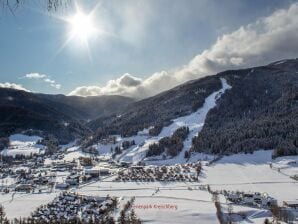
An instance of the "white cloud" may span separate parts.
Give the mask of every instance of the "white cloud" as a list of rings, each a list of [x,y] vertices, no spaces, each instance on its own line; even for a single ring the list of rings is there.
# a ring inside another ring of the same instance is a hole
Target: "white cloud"
[[[46,77],[46,75],[37,73],[28,73],[30,74],[26,74],[23,78],[34,79],[42,79]]]
[[[71,95],[89,96],[102,95],[112,95],[110,94],[119,95],[128,95],[132,94],[141,86],[142,82],[142,80],[127,73],[115,80],[109,80],[105,87],[93,86],[84,86],[76,88],[75,90],[68,94]]]
[[[298,3],[294,3],[287,9],[282,9],[276,11],[268,17],[260,18],[254,23],[244,26],[233,32],[219,37],[215,43],[211,47],[195,57],[186,65],[173,71],[164,71],[155,73],[148,78],[142,81],[136,77],[126,74],[115,80],[110,80],[104,87],[90,86],[79,87],[72,91],[69,95],[80,95],[84,96],[91,95],[116,94],[136,97],[141,98],[153,95],[189,80],[215,74],[220,71],[260,65],[281,59],[297,57],[298,47]],[[135,85],[130,86],[126,83],[135,83],[129,79],[138,80]]]
[[[57,89],[61,89],[61,84],[57,83],[56,81],[49,78],[50,77],[44,74],[36,73],[29,73],[22,77],[22,78],[29,79],[41,80],[46,83],[47,83],[52,87]]]
[[[12,83],[6,82],[4,83],[0,83],[0,88],[9,88],[14,89],[21,90],[25,91],[30,92],[30,90],[28,90],[22,86],[23,85]]]

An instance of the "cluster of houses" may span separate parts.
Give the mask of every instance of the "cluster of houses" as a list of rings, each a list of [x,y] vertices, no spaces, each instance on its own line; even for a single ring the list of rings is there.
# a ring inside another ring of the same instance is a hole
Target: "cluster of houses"
[[[224,195],[227,201],[237,204],[242,205],[254,207],[266,208],[266,209],[270,208],[275,205],[277,205],[277,200],[271,197],[266,193],[254,192],[231,191],[224,191],[216,192]]]
[[[132,166],[125,170],[119,171],[117,176],[116,181],[146,181],[144,182],[153,181],[182,181],[197,182],[202,169],[201,163],[197,163],[181,164],[177,164],[173,166],[150,166],[146,167],[142,166]]]
[[[103,215],[108,213],[114,210],[117,206],[117,200],[113,198],[107,197],[102,197],[86,196],[74,193],[67,192],[63,192],[51,202],[46,205],[41,206],[34,211],[32,215],[33,219],[41,221],[41,223],[76,223],[76,220],[82,220],[83,223],[89,223],[91,219],[96,222],[96,220],[100,220]]]
[[[94,180],[99,180],[101,176],[102,177],[107,176],[111,174],[111,170],[108,168],[100,167],[102,168],[90,167],[88,168],[87,168],[79,170],[75,170],[71,172],[70,173],[65,179],[64,181],[60,183],[56,183],[55,188],[64,190],[69,188],[71,187],[78,186],[79,184],[88,182]]]
[[[52,191],[53,189],[64,190],[78,186],[79,184],[94,180],[98,180],[101,176],[105,176],[110,175],[111,171],[108,167],[117,167],[113,165],[102,162],[100,167],[96,166],[97,162],[89,157],[83,157],[78,160],[68,161],[63,161],[60,154],[54,154],[55,158],[50,157],[46,159],[52,160],[50,163],[45,161],[45,157],[34,157],[11,164],[3,162],[0,165],[0,191],[7,193],[12,191],[29,193],[32,192]]]
[[[54,185],[55,177],[56,179],[56,174],[54,173],[41,170],[37,169],[33,169],[23,166],[25,167],[19,168],[12,167],[10,168],[1,168],[0,170],[2,182],[0,190],[1,189],[4,193],[8,193],[11,191],[27,192],[28,193],[34,191],[34,189],[39,188],[43,186],[49,187]],[[7,183],[8,178],[9,179],[9,183]]]

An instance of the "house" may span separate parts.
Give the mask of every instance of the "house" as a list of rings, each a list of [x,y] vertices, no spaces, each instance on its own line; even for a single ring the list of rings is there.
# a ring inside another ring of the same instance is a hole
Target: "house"
[[[235,193],[229,193],[226,197],[226,199],[230,201],[235,203],[241,201],[240,195]]]
[[[284,201],[283,204],[285,207],[294,208],[294,209],[298,209],[298,200],[294,200],[290,201]]]
[[[135,166],[131,166],[131,169],[139,170],[143,170],[144,168],[145,167],[141,166],[133,165]]]
[[[34,189],[33,185],[29,184],[20,184],[15,187],[15,191],[22,192],[29,192],[33,190]]]
[[[69,188],[69,184],[67,183],[57,183],[56,186],[57,189],[64,189],[62,190],[67,189]]]
[[[95,178],[99,177],[100,173],[98,169],[85,169],[85,174],[86,176],[89,175],[93,178]]]
[[[71,185],[75,185],[79,184],[79,182],[80,176],[76,174],[74,174],[69,176],[68,176],[66,180],[64,181],[68,184]]]
[[[105,176],[110,174],[110,170],[106,168],[103,168],[99,170],[99,174],[102,176]]]
[[[132,163],[127,162],[123,161],[121,161],[120,163],[120,167],[121,166],[126,168],[129,167]]]
[[[244,193],[242,196],[243,203],[249,205],[254,205],[255,202],[254,195],[253,193]]]

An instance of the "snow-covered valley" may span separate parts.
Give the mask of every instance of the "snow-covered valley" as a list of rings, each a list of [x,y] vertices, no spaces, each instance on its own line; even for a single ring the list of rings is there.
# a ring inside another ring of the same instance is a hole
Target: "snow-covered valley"
[[[135,211],[142,220],[151,223],[183,223],[192,222],[199,220],[204,223],[217,223],[216,210],[212,199],[212,195],[205,189],[208,184],[212,190],[227,190],[266,193],[277,199],[279,204],[287,200],[298,200],[298,182],[270,167],[271,162],[274,167],[292,161],[298,161],[298,157],[271,159],[271,151],[265,151],[261,150],[251,154],[241,154],[223,157],[223,158],[210,166],[206,165],[203,166],[203,173],[200,175],[198,183],[184,182],[114,182],[115,176],[111,175],[110,177],[77,187],[71,188],[71,191],[86,195],[101,196],[103,197],[107,195],[119,197],[121,203],[132,197],[136,197],[135,204]],[[37,192],[28,194],[24,193],[15,193],[1,194],[0,198],[0,202],[4,207],[8,217],[11,218],[25,217],[30,215],[33,210],[40,205],[50,201],[59,194],[60,190],[57,189],[51,192],[47,191],[40,193]],[[264,219],[271,216],[271,212],[264,212],[262,208],[234,205],[234,211],[240,211],[248,214],[247,218],[240,223],[263,223]],[[296,164],[290,163],[287,167],[288,171],[295,172],[296,168]],[[227,209],[226,200],[222,200],[223,209]],[[166,205],[171,206],[171,208],[161,207]]]
[[[92,145],[98,154],[88,154],[74,141],[67,145],[59,146],[59,151],[53,155],[43,155],[45,147],[36,143],[43,138],[36,136],[28,136],[20,134],[10,136],[10,146],[1,152],[2,156],[14,156],[18,154],[30,157],[34,154],[37,156],[10,167],[3,167],[2,183],[1,187],[0,204],[3,205],[8,218],[12,219],[22,217],[27,217],[41,205],[51,202],[65,190],[82,195],[101,197],[111,196],[118,199],[120,207],[135,196],[133,207],[137,215],[145,223],[218,223],[218,213],[214,199],[214,192],[243,192],[250,194],[256,193],[269,196],[276,200],[279,206],[283,206],[285,201],[298,201],[298,181],[294,178],[298,173],[298,156],[280,157],[272,160],[272,150],[258,150],[251,154],[239,154],[220,157],[201,153],[192,153],[191,158],[185,158],[184,153],[190,150],[193,137],[197,136],[203,127],[208,112],[215,107],[216,103],[231,86],[222,77],[221,81],[222,88],[207,97],[202,107],[188,115],[174,119],[170,125],[163,128],[158,136],[153,137],[149,135],[149,127],[130,137],[112,136],[112,141],[102,142]],[[255,203],[250,205],[230,202],[222,194],[218,193],[223,213],[228,217],[232,217],[240,223],[263,223],[266,218],[273,219],[270,209]],[[122,173],[132,169],[141,170],[167,167],[173,171],[178,164],[187,166],[193,163],[198,163],[203,167],[195,180],[190,178],[182,179],[186,176],[193,178],[194,174],[192,169],[182,178],[184,171],[173,174],[168,173],[159,180],[118,180]],[[183,142],[183,148],[177,156],[164,158],[161,156],[145,157],[150,144],[158,142],[162,138],[171,136],[179,127],[189,127],[188,137]],[[125,141],[134,143],[113,157],[113,148],[120,147]],[[21,186],[25,187],[24,191],[13,190]],[[232,207],[233,215],[227,216]],[[115,210],[115,217],[119,215],[119,210]],[[45,180],[45,183],[40,183],[40,179]],[[32,180],[37,181],[38,184],[33,184]],[[83,165],[87,161],[91,164]],[[85,158],[85,162],[80,159]],[[96,178],[91,177],[96,174]]]

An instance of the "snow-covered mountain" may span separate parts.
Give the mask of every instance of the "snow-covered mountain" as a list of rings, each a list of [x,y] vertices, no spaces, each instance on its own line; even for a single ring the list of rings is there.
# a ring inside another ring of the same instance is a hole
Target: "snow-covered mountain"
[[[185,153],[185,146],[193,152],[224,153],[249,152],[260,148],[265,149],[275,149],[274,154],[297,154],[298,142],[298,120],[297,116],[298,112],[298,59],[280,61],[264,66],[246,69],[225,71],[217,74],[188,82],[152,97],[135,102],[129,98],[118,96],[89,97],[85,98],[72,96],[35,94],[9,89],[0,89],[1,93],[0,113],[1,117],[0,126],[0,132],[3,137],[29,129],[40,130],[54,135],[65,144],[75,138],[83,138],[83,148],[98,144],[110,136],[120,136],[124,139],[134,140],[143,146],[129,153],[121,159],[127,158],[146,146],[146,151],[150,144],[157,143],[158,150],[162,152],[169,147],[171,141],[178,145],[183,144],[183,149],[179,148]],[[205,104],[224,86],[233,86],[219,98],[206,110]],[[189,133],[185,139],[173,137],[176,127],[189,127]],[[138,133],[147,129],[147,141],[143,134],[140,138]],[[159,156],[168,156],[161,152]],[[165,130],[170,131],[165,135]]]
[[[284,154],[297,154],[298,148],[298,123],[298,59],[280,61],[264,66],[246,69],[225,71],[218,74],[189,82],[170,90],[149,98],[131,104],[119,113],[109,117],[101,118],[88,123],[95,133],[87,145],[92,145],[108,135],[120,135],[124,137],[136,136],[138,132],[144,129],[149,129],[150,139],[169,135],[164,135],[164,127],[169,127],[177,125],[176,121],[188,116],[192,117],[192,122],[200,124],[202,129],[198,136],[198,129],[191,131],[187,139],[187,145],[192,144],[192,152],[224,153],[249,152],[260,148],[265,149],[275,149],[275,153]],[[204,102],[208,101],[208,97],[220,89],[221,84],[220,80],[224,78],[232,88],[216,101],[216,105],[205,112],[206,120],[203,124],[200,120],[203,116],[196,116],[194,111],[204,108]]]

